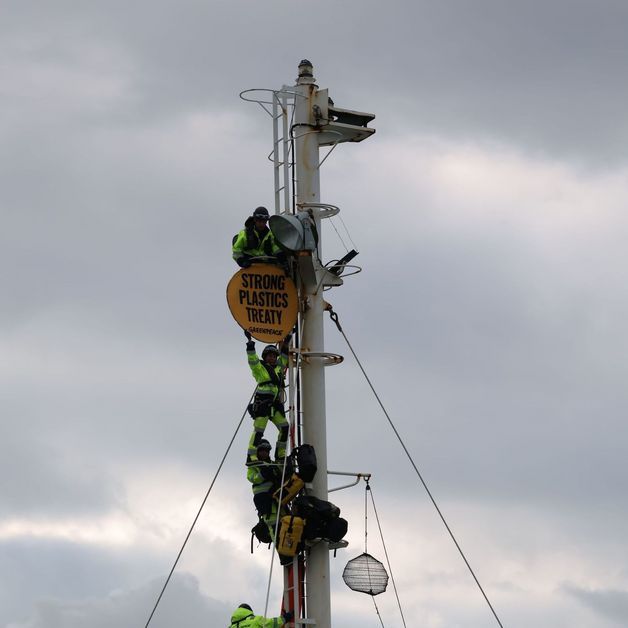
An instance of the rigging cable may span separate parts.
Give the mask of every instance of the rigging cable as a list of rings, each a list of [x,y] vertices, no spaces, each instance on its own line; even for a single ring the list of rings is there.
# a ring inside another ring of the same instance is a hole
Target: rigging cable
[[[225,452],[208,489],[183,543],[158,597],[145,625],[145,628],[148,628],[177,565],[187,543],[198,520],[218,476],[235,439],[237,434],[248,411],[248,407],[252,400],[255,393],[256,387],[247,403],[241,418],[238,423]]]
[[[373,596],[371,596],[378,618],[382,627],[383,628],[385,628],[380,612],[377,605],[375,601],[375,597]]]
[[[364,499],[365,516],[364,517],[364,553],[368,554],[367,540],[368,534],[368,505],[367,494],[370,489],[368,480],[366,480],[366,485]],[[380,612],[375,600],[375,596],[371,595],[375,610],[379,620],[382,628],[385,628]],[[372,592],[372,586],[370,576],[370,570],[368,560],[366,564],[367,569],[367,573],[369,580],[369,584]]]
[[[383,548],[387,563],[388,568],[393,586],[404,628],[406,628],[406,624],[394,577],[393,574],[391,565],[384,539],[383,532],[380,523],[374,500],[373,493],[368,480],[366,480],[366,492],[370,493],[371,500],[378,527]]]
[[[466,557],[447,522],[411,455],[382,402],[339,322],[337,314],[330,305],[328,311],[332,320],[343,337],[356,361],[374,395],[417,475],[424,488],[462,558],[484,598],[500,628],[504,628],[491,603]]]
[[[349,250],[344,240],[340,234],[334,223],[333,217],[331,218],[330,219],[330,223],[332,226],[337,235],[345,249],[348,254]],[[346,226],[345,229],[346,231]]]
[[[353,248],[357,250],[357,248],[351,237],[351,235],[342,218],[341,214],[338,214],[338,217],[344,228]]]

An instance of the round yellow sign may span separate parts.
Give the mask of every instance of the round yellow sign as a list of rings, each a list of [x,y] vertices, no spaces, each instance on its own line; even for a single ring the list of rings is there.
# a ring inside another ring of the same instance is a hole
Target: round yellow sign
[[[226,292],[229,309],[237,323],[259,341],[270,343],[279,342],[290,332],[296,323],[298,310],[298,297],[296,288],[291,278],[286,276],[281,268],[268,264],[254,264],[250,267],[239,270],[230,280]]]

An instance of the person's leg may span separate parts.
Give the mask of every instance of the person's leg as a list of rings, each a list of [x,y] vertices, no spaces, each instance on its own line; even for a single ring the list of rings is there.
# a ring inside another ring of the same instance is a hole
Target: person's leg
[[[247,455],[247,464],[256,462],[258,461],[257,454],[257,447],[263,436],[270,416],[259,416],[254,419],[253,430],[249,440]]]
[[[289,429],[289,423],[282,412],[275,410],[270,419],[279,431],[275,451],[275,458],[279,460],[285,458],[286,452]]]

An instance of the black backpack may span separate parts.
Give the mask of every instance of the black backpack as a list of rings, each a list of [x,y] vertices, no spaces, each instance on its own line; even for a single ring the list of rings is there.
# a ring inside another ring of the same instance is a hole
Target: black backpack
[[[317,462],[314,447],[308,444],[301,444],[293,453],[296,463],[297,469],[297,474],[303,481],[307,483],[312,481],[317,471]]]
[[[311,540],[317,538],[323,538],[332,541],[340,541],[347,532],[348,525],[347,521],[339,517],[340,509],[332,503],[312,496],[307,496],[303,495],[298,497],[293,501],[292,508],[293,513],[305,519],[305,526],[303,538],[307,540]]]
[[[331,520],[327,523],[325,536],[328,540],[333,542],[337,542],[343,539],[346,534],[348,530],[348,524],[347,520],[341,517],[336,518]]]
[[[272,539],[267,525],[261,518],[258,522],[251,530],[252,535],[251,538],[251,553],[253,553],[253,538],[255,537],[261,543],[268,544],[272,544]]]

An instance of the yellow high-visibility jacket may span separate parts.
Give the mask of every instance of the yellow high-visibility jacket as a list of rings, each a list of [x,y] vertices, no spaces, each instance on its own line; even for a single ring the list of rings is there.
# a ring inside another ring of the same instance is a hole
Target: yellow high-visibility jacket
[[[285,620],[281,617],[272,618],[268,619],[261,616],[255,616],[252,611],[245,608],[237,608],[232,615],[231,620],[231,628],[279,628],[285,625]]]

